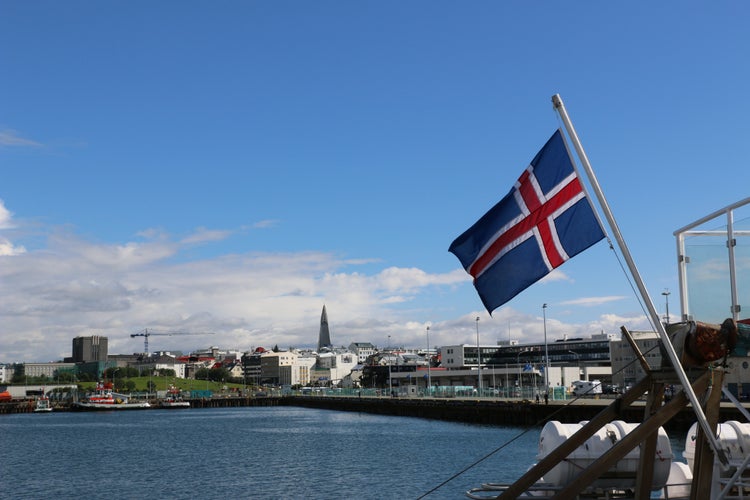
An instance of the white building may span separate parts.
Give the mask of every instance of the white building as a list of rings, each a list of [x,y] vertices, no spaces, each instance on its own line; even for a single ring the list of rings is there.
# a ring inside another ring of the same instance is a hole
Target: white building
[[[596,379],[607,383],[612,377],[612,368],[610,361],[610,342],[616,338],[614,335],[602,333],[586,338],[570,338],[566,337],[545,343],[521,344],[510,342],[502,342],[492,345],[463,344],[442,346],[440,350],[441,366],[448,370],[443,373],[436,373],[432,375],[433,382],[443,379],[455,383],[471,383],[473,374],[474,384],[478,385],[477,365],[481,368],[482,387],[491,387],[505,383],[521,386],[537,385],[545,379],[545,364],[549,369],[546,378],[550,387],[568,388],[576,380],[587,380]]]
[[[135,363],[131,363],[128,365],[142,372],[147,373],[150,371],[154,374],[160,370],[173,370],[176,378],[186,378],[186,364],[178,361],[174,356],[165,354],[159,355],[161,356],[149,358],[140,362]]]
[[[645,373],[628,341],[624,339],[615,339],[610,342],[610,357],[612,368],[612,383],[624,388],[635,383],[645,377]],[[643,331],[631,331],[630,333],[638,348],[644,356],[650,368],[654,369],[661,367],[661,353],[659,347],[660,340],[657,332]]]
[[[261,354],[261,383],[277,385],[294,385],[299,384],[299,371],[297,361],[299,356],[296,352],[290,351],[281,351],[277,352],[267,351]]]
[[[244,378],[244,374],[243,367],[241,362],[232,362],[227,365],[225,362],[224,366],[226,366],[228,370],[229,376],[233,378]]]
[[[305,386],[311,384],[311,374],[313,369],[317,363],[317,356],[315,352],[312,351],[300,352],[297,361],[298,369],[299,377],[298,375],[299,384]]]
[[[238,351],[224,350],[216,346],[212,346],[206,349],[200,349],[193,352],[192,355],[202,358],[213,358],[219,360],[224,360],[225,358],[232,359],[240,360],[242,356],[242,352]]]
[[[348,349],[358,357],[358,363],[364,363],[368,357],[374,354],[377,350],[374,345],[368,342],[354,342],[349,345]]]
[[[357,356],[351,352],[345,351],[343,352],[332,352],[319,354],[317,368],[330,371],[330,380],[334,382],[339,381],[351,373],[352,369],[359,364]]]
[[[27,377],[45,376],[50,379],[54,378],[58,371],[63,372],[63,371],[74,372],[76,371],[76,363],[52,362],[47,363],[24,363],[24,372]]]

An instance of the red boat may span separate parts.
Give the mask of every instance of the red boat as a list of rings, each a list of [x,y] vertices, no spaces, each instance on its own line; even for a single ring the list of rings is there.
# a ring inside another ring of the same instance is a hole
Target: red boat
[[[82,410],[113,410],[144,409],[152,407],[148,402],[140,402],[132,403],[123,395],[115,395],[113,391],[113,384],[110,382],[98,382],[94,393],[90,395],[87,399],[80,401],[74,403],[74,408]]]

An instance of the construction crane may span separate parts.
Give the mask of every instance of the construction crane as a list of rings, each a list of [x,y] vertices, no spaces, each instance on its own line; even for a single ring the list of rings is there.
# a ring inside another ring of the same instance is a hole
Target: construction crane
[[[141,336],[144,337],[144,351],[147,355],[149,353],[148,340],[149,336],[157,336],[190,335],[214,335],[214,332],[187,332],[181,331],[159,332],[154,331],[147,328],[142,330],[137,333],[129,335],[133,338]]]

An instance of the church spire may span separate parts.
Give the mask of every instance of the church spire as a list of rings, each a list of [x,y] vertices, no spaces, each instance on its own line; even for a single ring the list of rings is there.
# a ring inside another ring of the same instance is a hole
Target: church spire
[[[325,304],[322,310],[322,313],[320,323],[319,337],[318,342],[318,353],[324,348],[331,348],[332,346],[326,310]]]

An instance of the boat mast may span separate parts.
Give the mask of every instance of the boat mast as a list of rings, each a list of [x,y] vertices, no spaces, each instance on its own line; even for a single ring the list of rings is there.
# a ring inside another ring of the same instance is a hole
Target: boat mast
[[[728,461],[723,451],[718,444],[699,401],[684,370],[645,286],[597,180],[590,163],[569,117],[559,94],[555,94],[552,98],[553,106],[560,116],[563,122],[593,189],[606,218],[643,300],[676,374],[693,408],[699,425],[712,448],[723,464],[727,465]]]

